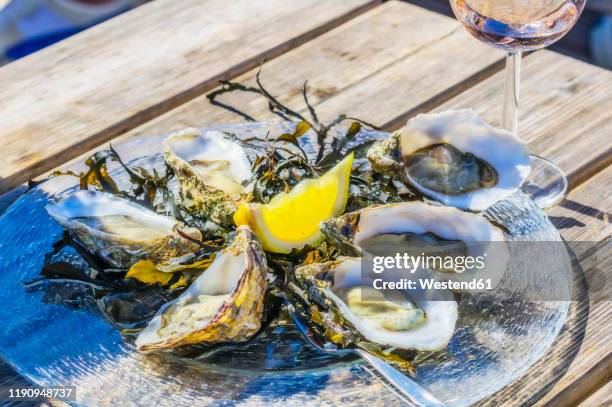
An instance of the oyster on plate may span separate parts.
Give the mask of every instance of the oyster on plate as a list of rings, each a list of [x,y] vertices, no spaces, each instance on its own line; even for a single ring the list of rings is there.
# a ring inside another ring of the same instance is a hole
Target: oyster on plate
[[[372,280],[362,273],[361,261],[357,258],[342,257],[335,261],[301,266],[295,270],[295,279],[298,285],[294,289],[296,295],[309,304],[310,320],[319,326],[328,340],[340,346],[356,345],[368,351],[379,352],[387,348],[393,348],[409,350],[432,351],[444,348],[453,336],[458,315],[457,306],[450,292],[439,290],[434,293],[435,297],[417,296],[412,297],[408,290],[380,290],[372,288]]]
[[[367,155],[373,167],[377,171],[396,175],[404,184],[413,186],[425,195],[446,205],[474,211],[483,211],[495,203],[507,197],[518,189],[527,178],[531,170],[528,153],[525,145],[508,131],[492,127],[470,110],[458,110],[432,114],[421,114],[409,120],[405,130],[371,147]]]
[[[142,351],[150,351],[158,349],[170,349],[182,345],[202,343],[237,342],[246,341],[260,329],[267,286],[266,274],[267,268],[265,255],[255,235],[246,227],[239,227],[234,241],[225,249],[217,253],[214,262],[175,300],[168,303],[161,307],[145,329],[140,333],[136,341],[137,348]]]
[[[189,213],[202,218],[208,218],[220,225],[232,225],[232,216],[237,208],[237,203],[245,192],[249,191],[248,183],[252,175],[251,165],[243,148],[235,142],[228,139],[223,133],[216,131],[209,131],[201,132],[197,129],[191,128],[174,133],[164,140],[164,155],[166,163],[173,169],[178,179],[181,198],[181,204]]]
[[[361,256],[365,253],[391,255],[398,253],[407,253],[413,256],[425,255],[438,256],[484,257],[483,266],[478,271],[492,279],[492,284],[496,285],[503,274],[508,260],[508,253],[503,232],[479,215],[461,211],[455,208],[433,205],[418,201],[371,206],[321,223],[321,229],[325,236],[339,248],[343,253],[354,256]],[[464,264],[459,269],[457,261],[453,268],[445,268],[442,264],[433,262],[432,271],[460,273],[466,270]]]
[[[202,239],[201,231],[185,225],[173,218],[164,216],[126,199],[120,198],[108,193],[85,190],[80,190],[57,202],[46,206],[46,211],[90,251],[98,254],[114,266],[120,268],[127,268],[139,260],[146,259],[155,263],[162,262],[196,251],[199,247],[197,241]]]

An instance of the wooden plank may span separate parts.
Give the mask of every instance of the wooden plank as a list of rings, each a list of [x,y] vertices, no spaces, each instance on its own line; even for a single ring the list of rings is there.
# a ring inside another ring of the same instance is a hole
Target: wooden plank
[[[557,206],[550,209],[547,213],[557,228],[561,230],[562,234],[567,241],[599,242],[612,235],[611,213],[612,209],[612,193],[610,187],[612,183],[612,167],[609,167],[597,174],[572,192]]]
[[[580,403],[579,407],[593,407],[612,406],[612,381],[610,381],[598,390],[587,399]]]
[[[572,407],[577,405],[601,386],[608,382],[612,379],[612,354],[609,353],[605,358],[599,361],[586,372],[580,372],[581,376],[572,381],[570,385],[564,387],[562,391],[556,392],[556,387],[551,391],[551,395],[546,395],[543,400],[535,404],[536,406],[563,407]],[[608,323],[612,314],[608,312],[607,317],[598,321],[603,324]],[[601,345],[607,346],[611,346],[609,341]],[[581,351],[577,357],[583,356]],[[597,313],[598,317],[601,314]]]
[[[456,21],[402,2],[390,1],[265,64],[262,74],[262,80],[269,90],[286,104],[301,112],[306,111],[300,92],[304,80],[309,80],[310,100],[325,121],[345,112],[376,124],[386,123],[403,113],[448,93],[454,94],[476,82],[499,67],[502,56],[498,51],[472,40]],[[201,127],[217,123],[243,122],[243,118],[210,104],[206,97],[202,96],[172,110],[114,140],[115,143],[128,138],[162,133],[189,126]],[[241,93],[222,97],[223,101],[245,109],[250,114],[260,120],[279,119],[268,111],[267,102],[255,95]],[[234,79],[242,83],[253,84],[257,68]],[[455,64],[440,63],[447,60],[461,61]]]
[[[382,126],[407,109],[411,110],[456,88],[456,94],[490,74],[502,57],[499,53],[475,41],[470,41],[470,37],[456,21],[402,2],[391,1],[266,64],[263,69],[262,80],[283,102],[301,112],[307,112],[298,89],[306,79],[311,91],[310,101],[321,114],[323,120],[328,121],[344,112]],[[219,122],[243,122],[242,118],[211,105],[206,97],[200,97],[130,132],[129,136],[161,133],[186,126],[202,126]],[[278,119],[268,112],[267,103],[261,98],[246,93],[222,99],[243,108],[258,119]],[[235,79],[240,82],[253,84],[257,68]],[[454,66],[440,62],[446,60],[462,61]],[[470,57],[474,54],[479,54],[478,60]]]
[[[609,322],[612,319],[610,275],[612,268],[612,224],[610,223],[612,210],[612,193],[609,187],[612,183],[612,166],[608,168],[590,179],[578,188],[559,206],[550,211],[550,215],[563,219],[575,219],[569,222],[565,221],[558,222],[558,226],[563,227],[562,233],[566,240],[599,243],[595,245],[581,243],[569,245],[579,249],[577,254],[581,259],[581,266],[584,271],[589,289],[589,308],[588,321],[583,340],[580,344],[580,349],[564,375],[537,404],[544,406],[574,406],[612,378],[612,327]]]
[[[2,116],[1,138],[4,164],[0,167],[0,192],[5,191],[74,157],[156,116],[209,90],[219,79],[232,77],[258,65],[263,58],[276,56],[330,29],[378,4],[378,0],[352,0],[342,1],[306,0],[295,2],[268,0],[264,2],[212,0],[187,0],[179,1],[159,0],[140,7],[26,58],[0,68],[0,109]]]
[[[548,51],[540,51],[526,57],[522,68],[520,128],[519,134],[528,144],[529,149],[534,153],[551,159],[570,176],[571,187],[575,187],[595,173],[612,163],[612,110],[609,105],[612,98],[612,72]],[[504,73],[498,73],[436,109],[441,110],[456,108],[473,108],[488,121],[498,127],[502,113]]]
[[[549,361],[546,375],[555,379],[535,393],[537,401],[536,406],[575,406],[611,379],[612,365],[612,334],[609,322],[612,317],[612,310],[609,305],[609,287],[601,288],[589,286],[589,294],[591,298],[587,309],[586,305],[573,303],[572,307],[576,309],[574,320],[568,320],[566,326],[577,327],[586,323],[583,333],[579,328],[572,332],[575,336],[573,346],[565,346],[563,336],[559,342],[556,349],[564,349],[571,357],[566,357],[567,365],[562,365],[563,369],[559,371],[552,370],[550,361],[561,355],[555,355],[555,350],[551,351],[544,359]],[[603,266],[610,270],[612,263],[610,259],[611,244],[609,239],[606,247],[591,255],[597,260],[582,259],[582,263],[587,267],[585,273],[588,283],[606,284],[606,276],[602,270]],[[580,316],[585,314],[588,309],[588,321],[580,321]],[[545,384],[540,375],[535,383]],[[515,387],[515,391],[522,391]],[[530,373],[538,370],[534,369]]]
[[[571,303],[569,316],[561,333],[548,353],[530,369],[528,373],[514,383],[483,402],[484,406],[511,405],[574,406],[607,381],[612,370],[612,334],[609,322],[612,317],[612,309],[609,305],[610,297],[610,284],[607,277],[612,266],[612,257],[610,253],[612,245],[612,228],[609,217],[612,210],[612,202],[609,186],[612,181],[612,166],[607,168],[571,192],[564,203],[547,211],[571,247],[581,249],[576,253],[587,280],[577,284],[588,284],[589,299]],[[579,246],[572,242],[581,241]],[[587,245],[588,240],[595,244]]]

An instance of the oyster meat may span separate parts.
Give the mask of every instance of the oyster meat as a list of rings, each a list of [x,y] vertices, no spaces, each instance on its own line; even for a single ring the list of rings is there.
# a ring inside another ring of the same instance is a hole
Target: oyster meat
[[[367,155],[374,169],[378,171],[395,175],[407,185],[411,185],[425,195],[446,205],[474,211],[483,211],[495,203],[507,197],[519,188],[529,175],[531,168],[528,153],[525,145],[508,131],[492,127],[470,110],[458,110],[434,114],[421,114],[409,120],[405,130],[371,147]]]
[[[148,259],[155,263],[169,260],[198,250],[199,246],[196,241],[202,240],[201,232],[197,229],[186,226],[174,218],[166,217],[128,200],[107,193],[86,190],[82,190],[72,194],[58,202],[46,206],[46,211],[91,252],[97,253],[114,266],[120,268],[127,268],[139,260]]]
[[[372,280],[362,273],[360,258],[343,257],[336,261],[306,265],[296,269],[295,276],[298,285],[297,294],[304,302],[311,303],[310,312],[310,320],[319,325],[329,341],[342,346],[355,345],[369,351],[376,349],[381,350],[387,347],[425,351],[432,351],[444,348],[452,338],[458,314],[457,305],[450,292],[439,290],[433,294],[437,297],[413,296],[406,290],[379,290],[372,288]]]
[[[227,226],[232,224],[232,216],[237,208],[237,202],[243,194],[249,191],[248,183],[252,175],[251,165],[243,148],[235,142],[228,139],[225,134],[217,131],[200,132],[197,128],[189,128],[173,134],[164,140],[164,154],[166,162],[175,172],[178,179],[181,198],[181,204],[189,213],[202,218],[208,218],[218,224]]]
[[[136,341],[137,348],[142,351],[150,351],[158,349],[169,349],[183,345],[201,343],[236,342],[246,341],[260,329],[265,295],[267,288],[265,255],[256,237],[247,227],[240,227],[232,244],[217,254],[213,263],[177,299],[162,306],[145,329],[141,332]]]

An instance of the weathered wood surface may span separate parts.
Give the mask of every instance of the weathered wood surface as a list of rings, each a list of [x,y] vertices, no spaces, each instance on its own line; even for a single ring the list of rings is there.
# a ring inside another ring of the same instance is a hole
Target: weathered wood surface
[[[421,111],[425,105],[449,98],[500,68],[503,55],[493,49],[470,39],[469,35],[453,20],[402,2],[390,1],[264,64],[261,77],[263,84],[284,103],[305,114],[306,109],[299,90],[305,80],[309,81],[310,101],[320,113],[322,120],[328,121],[343,112],[379,125],[394,122],[398,116],[410,111]],[[246,120],[212,104],[202,95],[114,139],[114,143],[133,137],[160,134],[189,126],[202,127],[217,123],[238,123]],[[267,102],[262,98],[246,92],[223,96],[220,100],[241,108],[259,120],[279,120],[269,112]],[[233,80],[253,85],[259,68],[255,68]],[[445,59],[462,61],[454,66],[443,65],[436,62]],[[72,161],[80,162],[95,149]]]
[[[593,407],[612,406],[612,381],[610,381],[587,399],[580,403],[579,407]]]
[[[401,127],[408,118],[431,109],[472,108],[493,124],[498,125],[501,114],[503,87],[503,72],[492,75],[500,68],[503,55],[471,39],[456,22],[404,3],[389,2],[267,63],[262,73],[262,80],[285,103],[300,111],[305,112],[299,89],[304,80],[308,78],[312,103],[327,120],[341,113],[347,113],[391,130]],[[612,112],[607,101],[612,100],[612,73],[550,51],[541,51],[525,58],[522,83],[521,134],[533,152],[552,159],[570,175],[570,180],[576,185],[612,162]],[[210,104],[206,97],[202,96],[180,106],[113,140],[115,142],[131,137],[162,133],[188,126],[200,127],[219,122],[242,122],[243,118]],[[257,119],[275,119],[263,99],[251,94],[225,95],[221,100],[242,108]],[[252,85],[257,69],[253,69],[235,79]],[[436,62],[443,59],[461,62],[444,66]]]
[[[233,77],[257,65],[266,57],[274,57],[320,34],[377,4],[376,0],[354,0],[340,1],[306,0],[300,1],[268,0],[264,2],[211,0],[159,0],[145,5],[26,58],[0,68],[0,110],[2,114],[0,135],[3,155],[0,170],[0,192],[5,191],[70,159],[160,114],[205,92],[216,84],[219,79]]]
[[[508,405],[538,405],[571,406],[575,405],[606,383],[612,370],[612,334],[609,322],[612,317],[612,308],[610,304],[612,283],[609,279],[612,262],[611,250],[612,228],[609,220],[612,209],[612,198],[609,187],[612,180],[612,167],[609,167],[571,192],[561,204],[547,211],[552,220],[576,255],[587,280],[576,279],[576,289],[588,290],[589,300],[579,296],[580,301],[572,302],[568,318],[561,333],[547,354],[531,368],[526,375],[482,403],[487,406]]]
[[[612,268],[612,226],[610,222],[612,211],[612,193],[610,189],[612,182],[612,166],[607,169],[594,176],[575,190],[561,205],[550,210],[549,214],[557,219],[556,225],[560,228],[565,239],[570,242],[570,247],[576,248],[589,290],[589,308],[588,319],[579,351],[563,376],[547,394],[539,401],[537,405],[574,406],[612,378],[612,310],[612,280],[610,280]]]
[[[606,169],[595,175],[578,187],[558,205],[547,211],[555,226],[562,231],[564,238],[569,241],[600,242],[612,235],[612,191],[610,187],[612,183],[612,167],[607,167]],[[580,244],[578,248],[587,246]],[[577,253],[581,255],[585,253]]]
[[[502,54],[475,41],[453,20],[405,3],[390,1],[265,64],[261,76],[263,84],[284,103],[303,113],[307,112],[299,90],[305,80],[309,81],[310,101],[320,113],[322,121],[328,121],[343,112],[383,126],[404,112],[417,110],[423,105],[455,93],[475,83],[502,61]],[[188,126],[202,127],[220,122],[244,122],[243,118],[211,104],[203,95],[127,133],[124,137],[158,134]],[[247,93],[238,93],[224,96],[220,100],[241,108],[259,120],[279,120],[268,111],[267,103],[263,98]],[[258,67],[233,80],[253,85]],[[456,64],[440,64],[439,60],[462,61]]]
[[[172,51],[177,60],[163,59],[164,64],[142,68],[145,75],[156,83],[157,89],[146,89],[143,95],[130,95],[125,87],[134,71],[120,72],[120,66],[113,66],[113,75],[104,73],[92,84],[81,84],[84,88],[96,86],[94,94],[66,89],[68,79],[57,78],[59,67],[52,78],[57,89],[49,91],[50,85],[31,85],[33,90],[46,89],[45,99],[33,104],[40,110],[40,117],[24,119],[22,125],[41,135],[36,123],[50,125],[54,131],[61,131],[64,125],[57,106],[48,115],[42,110],[57,90],[68,91],[59,101],[66,103],[67,124],[73,133],[67,139],[73,147],[68,156],[53,145],[62,139],[55,136],[27,147],[39,164],[32,168],[32,160],[6,162],[15,173],[31,175],[11,179],[19,183],[33,174],[49,169],[118,135],[113,141],[165,132],[185,126],[204,126],[220,122],[238,122],[242,119],[210,104],[203,95],[221,77],[253,83],[257,56],[265,52],[274,58],[265,65],[262,76],[264,83],[287,104],[304,111],[299,89],[305,79],[309,80],[312,101],[326,120],[340,113],[348,113],[392,130],[402,126],[406,119],[420,112],[452,108],[472,107],[495,125],[501,115],[503,75],[497,72],[502,68],[502,54],[475,41],[454,21],[404,3],[389,2],[357,15],[372,2],[360,1],[341,8],[338,4],[309,16],[311,27],[292,20],[293,26],[269,31],[262,21],[273,21],[270,15],[240,32],[255,36],[260,49],[237,56],[236,43],[243,41],[231,36],[233,51],[226,55],[227,48],[210,46],[194,39]],[[607,168],[612,157],[612,114],[609,103],[612,98],[611,73],[544,50],[526,57],[523,69],[521,131],[531,150],[555,161],[570,174],[572,191],[566,200],[548,212],[566,239],[599,242],[611,236],[609,215],[612,210],[609,188],[612,169]],[[547,357],[538,362],[527,375],[484,402],[490,405],[532,403],[575,404],[597,391],[606,381],[604,373],[610,371],[610,304],[592,298],[590,303],[574,303],[566,328]],[[222,98],[261,120],[272,118],[264,101],[248,93]],[[606,247],[598,246],[595,250],[579,252],[588,280],[604,267],[610,267],[609,260],[601,257]],[[223,73],[203,74],[202,62],[188,62],[188,50],[205,47],[206,60]],[[108,58],[118,64],[125,54],[137,54],[131,47],[138,46],[133,38],[113,56],[107,51],[97,59],[102,66]],[[52,48],[44,54],[58,65],[75,47],[66,45]],[[175,42],[183,31],[176,24],[165,31]],[[134,27],[134,22],[150,19],[127,15],[122,25]],[[67,112],[79,98],[86,98],[85,108]],[[222,68],[219,61],[208,60],[210,55],[222,56],[231,68]],[[93,116],[97,102],[108,117]],[[19,151],[17,132],[14,136],[10,151]],[[296,38],[276,45],[272,39]],[[32,139],[22,132],[23,143],[32,143]],[[0,108],[4,102],[4,89],[0,87]],[[112,80],[118,71],[122,86]],[[0,179],[0,190],[9,184]],[[0,69],[0,85],[6,77]],[[143,83],[136,77],[134,89]],[[166,84],[169,76],[176,89]],[[3,161],[0,177],[4,176],[5,165]],[[133,108],[125,98],[136,101]],[[81,67],[91,64],[82,59]]]

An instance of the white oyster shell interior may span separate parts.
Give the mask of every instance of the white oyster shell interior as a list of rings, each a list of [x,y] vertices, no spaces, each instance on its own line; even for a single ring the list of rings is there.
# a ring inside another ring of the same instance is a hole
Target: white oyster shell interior
[[[238,144],[228,139],[223,133],[216,131],[209,131],[201,132],[197,129],[191,128],[170,135],[164,142],[165,147],[185,162],[189,164],[205,183],[223,191],[233,197],[238,197],[244,190],[243,184],[251,178],[252,173],[250,163],[243,148]]]
[[[496,129],[481,119],[477,114],[470,110],[453,110],[434,114],[421,114],[409,120],[407,126],[400,139],[400,149],[403,156],[434,144],[447,143],[452,145],[463,153],[469,152],[488,163],[497,171],[498,181],[495,186],[457,195],[448,195],[426,188],[406,174],[412,184],[424,194],[446,205],[477,211],[483,211],[498,201],[507,197],[519,188],[529,175],[531,167],[526,146],[509,132],[502,129]]]
[[[340,312],[369,341],[382,345],[396,347],[402,349],[414,349],[424,351],[430,351],[442,349],[449,342],[453,335],[458,314],[457,305],[449,292],[435,291],[439,297],[434,300],[414,299],[414,303],[417,307],[425,312],[425,321],[412,329],[401,331],[384,329],[355,315],[344,301],[334,293],[334,290],[345,289],[360,286],[371,286],[371,282],[364,281],[361,268],[361,260],[354,258],[345,258],[334,268],[334,287],[328,291],[329,298],[336,303]]]

